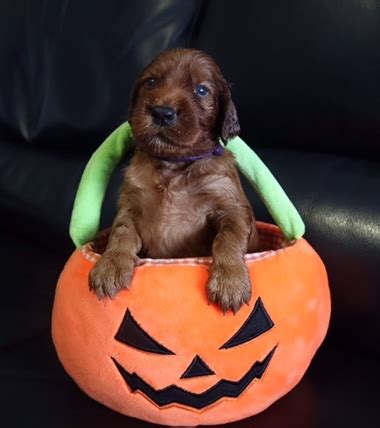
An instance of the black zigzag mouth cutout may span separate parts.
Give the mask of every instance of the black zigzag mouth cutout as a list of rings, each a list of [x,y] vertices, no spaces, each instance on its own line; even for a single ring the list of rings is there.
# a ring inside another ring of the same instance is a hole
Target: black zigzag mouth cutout
[[[175,385],[171,385],[163,389],[157,390],[144,381],[140,376],[135,373],[131,373],[126,370],[118,363],[116,359],[112,358],[113,362],[129,388],[133,393],[139,391],[145,395],[157,405],[163,407],[172,404],[178,404],[183,405],[200,410],[212,404],[225,397],[229,397],[236,398],[242,394],[253,381],[255,379],[261,379],[267,368],[276,350],[276,345],[262,361],[256,361],[239,381],[232,381],[223,379],[202,393],[194,393],[186,390]]]

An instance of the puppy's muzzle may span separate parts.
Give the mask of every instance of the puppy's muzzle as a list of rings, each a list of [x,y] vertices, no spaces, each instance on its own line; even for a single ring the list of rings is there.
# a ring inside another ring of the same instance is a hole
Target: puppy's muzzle
[[[152,119],[154,124],[160,126],[169,126],[174,125],[177,119],[177,114],[171,107],[165,106],[154,106],[151,110]]]

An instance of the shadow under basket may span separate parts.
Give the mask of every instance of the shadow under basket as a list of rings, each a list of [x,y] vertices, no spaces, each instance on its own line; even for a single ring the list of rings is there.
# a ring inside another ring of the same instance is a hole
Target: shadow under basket
[[[88,244],[74,252],[66,264],[57,284],[52,321],[52,335],[59,359],[68,373],[83,391],[96,400],[123,414],[159,424],[179,426],[187,425],[222,424],[251,416],[260,412],[289,391],[300,381],[327,332],[330,316],[330,297],[325,267],[317,254],[305,239],[300,239],[289,244],[276,226],[258,222],[262,248],[260,252],[244,256],[252,282],[252,300],[234,315],[228,312],[225,316],[217,306],[207,303],[206,286],[212,261],[210,257],[180,259],[141,259],[135,270],[130,289],[119,292],[115,298],[100,300],[89,290],[88,276],[104,247],[104,243]]]

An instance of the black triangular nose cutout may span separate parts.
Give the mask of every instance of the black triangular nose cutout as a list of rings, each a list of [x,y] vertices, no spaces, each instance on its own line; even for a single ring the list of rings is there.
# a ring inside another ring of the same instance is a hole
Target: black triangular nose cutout
[[[188,378],[202,376],[211,375],[215,374],[207,365],[197,354],[196,356],[192,361],[188,368],[186,370],[182,375],[181,378]]]

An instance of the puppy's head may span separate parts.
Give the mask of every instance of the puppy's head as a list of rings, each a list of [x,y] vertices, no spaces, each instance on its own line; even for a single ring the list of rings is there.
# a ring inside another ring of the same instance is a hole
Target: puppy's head
[[[197,154],[213,148],[218,137],[225,141],[239,134],[240,128],[235,107],[232,101],[229,87],[222,75],[219,68],[213,59],[201,51],[190,49],[174,49],[166,51],[157,57],[143,71],[136,84],[132,94],[129,118],[137,144],[146,152],[154,156],[169,156]]]

